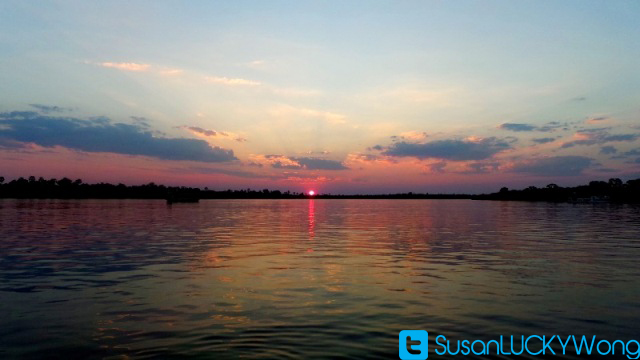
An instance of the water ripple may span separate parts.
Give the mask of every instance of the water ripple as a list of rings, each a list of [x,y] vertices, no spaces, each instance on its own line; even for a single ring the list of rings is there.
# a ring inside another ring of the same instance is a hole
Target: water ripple
[[[629,205],[582,205],[451,200],[217,200],[174,206],[152,200],[0,200],[0,304],[0,356],[6,358],[166,359],[201,358],[397,358],[397,333],[404,329],[423,329],[455,339],[537,334],[596,334],[602,337],[632,339],[640,319],[640,207]]]

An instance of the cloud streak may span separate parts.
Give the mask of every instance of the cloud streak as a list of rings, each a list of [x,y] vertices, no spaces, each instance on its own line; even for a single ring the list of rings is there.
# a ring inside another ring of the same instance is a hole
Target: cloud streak
[[[205,129],[200,127],[194,126],[189,126],[185,125],[177,127],[178,128],[187,130],[193,133],[207,137],[223,137],[232,139],[238,142],[244,142],[249,141],[245,138],[229,132],[218,131],[210,129]]]
[[[552,132],[561,128],[566,131],[568,124],[563,124],[556,121],[552,121],[542,126],[538,126],[530,124],[518,123],[504,123],[497,127],[500,129],[516,132],[531,132],[535,131],[540,132]]]
[[[40,114],[36,112],[14,112],[0,113],[0,137],[23,143],[33,143],[43,147],[50,147],[59,146],[87,152],[102,152],[122,154],[148,156],[168,160],[181,160],[205,162],[224,162],[236,160],[233,151],[217,147],[212,147],[205,141],[196,139],[155,137],[153,132],[141,126],[121,123],[114,123],[103,117],[85,119],[70,117],[54,117]]]
[[[545,138],[536,138],[532,139],[532,141],[538,144],[543,144],[555,141],[556,140],[555,138],[547,137]]]
[[[611,119],[607,116],[596,116],[594,117],[589,117],[585,122],[588,124],[593,124],[605,122]]]
[[[204,78],[206,82],[230,86],[258,86],[262,85],[260,82],[246,79],[238,78],[219,77],[215,76],[205,76]]]
[[[97,64],[100,66],[110,68],[114,68],[119,70],[137,72],[143,72],[147,71],[151,68],[151,64],[146,64],[130,62],[102,62]]]
[[[544,176],[570,176],[581,175],[584,171],[594,164],[594,162],[592,158],[581,156],[555,156],[535,159],[519,163],[512,167],[511,171],[518,173],[523,173],[531,175]]]
[[[610,142],[631,142],[637,140],[640,136],[639,134],[610,134],[607,130],[607,128],[602,128],[598,129],[589,129],[578,131],[574,136],[578,139],[562,143],[561,148],[570,148],[576,146],[584,146],[604,144]]]
[[[172,68],[144,63],[128,62],[95,62],[85,61],[85,63],[102,67],[107,68],[114,69],[122,71],[131,72],[149,73],[158,74],[164,76],[178,76],[183,74],[185,70],[176,68]]]
[[[346,115],[326,111],[322,111],[306,108],[300,108],[287,105],[274,106],[269,112],[273,116],[279,118],[288,118],[297,119],[301,118],[316,119],[322,120],[330,124],[337,125],[346,123],[347,118]]]
[[[203,129],[203,128],[195,126],[180,126],[179,128],[185,129],[195,133],[200,134],[205,136],[214,137],[220,134],[221,135],[226,135],[226,134],[218,132],[214,130]]]
[[[532,125],[527,124],[513,123],[504,123],[499,126],[500,129],[517,132],[524,132],[533,131],[537,129],[537,127]]]
[[[600,151],[601,154],[614,154],[618,152],[617,148],[616,148],[613,146],[603,146]]]
[[[383,151],[383,155],[399,157],[414,157],[420,159],[426,159],[431,158],[456,161],[477,160],[482,160],[490,158],[500,152],[511,149],[511,145],[507,141],[493,137],[482,139],[448,140],[440,140],[424,143],[411,143],[403,141],[392,144]]]
[[[258,165],[269,165],[273,168],[279,169],[302,170],[348,170],[349,168],[340,161],[313,157],[293,157],[281,155],[260,155],[252,157],[251,164]]]
[[[292,157],[291,159],[295,161],[299,164],[304,168],[310,170],[347,170],[348,168],[342,162],[334,160],[324,159],[309,157]]]
[[[40,104],[30,104],[28,105],[34,108],[40,112],[45,114],[52,113],[60,113],[72,111],[74,109],[70,108],[57,106],[53,106]]]

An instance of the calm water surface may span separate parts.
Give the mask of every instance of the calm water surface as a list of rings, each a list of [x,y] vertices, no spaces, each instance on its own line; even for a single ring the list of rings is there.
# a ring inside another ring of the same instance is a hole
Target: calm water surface
[[[0,358],[120,359],[333,358],[397,358],[398,332],[404,329],[424,329],[451,339],[492,338],[503,335],[597,335],[604,338],[639,339],[640,323],[640,207],[624,205],[583,205],[455,200],[210,200],[195,204],[166,205],[164,201],[125,200],[0,200]]]

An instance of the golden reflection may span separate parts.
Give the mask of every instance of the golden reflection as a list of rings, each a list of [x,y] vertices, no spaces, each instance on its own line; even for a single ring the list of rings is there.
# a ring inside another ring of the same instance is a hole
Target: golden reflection
[[[315,237],[315,204],[314,199],[309,199],[308,208],[308,224],[309,222],[308,228],[309,238],[312,239]]]

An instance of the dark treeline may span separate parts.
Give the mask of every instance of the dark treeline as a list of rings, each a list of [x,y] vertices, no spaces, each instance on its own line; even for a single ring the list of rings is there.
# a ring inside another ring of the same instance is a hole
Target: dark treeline
[[[521,190],[510,190],[505,187],[501,188],[499,192],[491,194],[474,196],[473,199],[484,200],[512,200],[535,201],[562,202],[582,202],[586,203],[603,202],[640,203],[640,179],[630,180],[625,183],[620,179],[616,178],[612,178],[607,181],[592,181],[587,185],[583,185],[572,187],[561,187],[553,183],[541,188],[531,186]]]
[[[59,179],[47,179],[31,176],[27,178],[19,178],[6,183],[4,178],[0,176],[0,198],[38,198],[45,199],[49,198],[98,199],[165,199],[173,197],[180,197],[204,199],[282,199],[307,198],[311,197],[303,193],[267,189],[261,190],[244,189],[240,190],[224,190],[220,191],[187,187],[173,187],[151,183],[143,185],[129,186],[122,184],[117,185],[106,183],[91,184],[85,183],[80,179],[72,180],[68,178]],[[422,194],[409,192],[401,194],[375,195],[341,195],[319,194],[312,197],[317,198],[364,198],[391,199],[442,199],[446,198],[469,199],[472,195],[456,194]]]
[[[165,199],[173,197],[182,197],[204,199],[280,199],[311,198],[307,194],[295,192],[265,189],[261,190],[244,189],[240,190],[215,190],[186,187],[173,187],[152,183],[141,185],[128,186],[123,184],[116,185],[107,183],[88,184],[79,179],[73,180],[67,178],[59,179],[48,179],[31,177],[14,179],[8,182],[0,175],[0,198],[36,198],[111,199]],[[373,195],[345,195],[317,194],[313,198],[340,199],[464,199],[487,200],[511,200],[565,202],[615,202],[640,203],[640,179],[630,180],[625,183],[621,179],[613,178],[608,181],[592,181],[587,185],[572,187],[561,187],[553,183],[541,188],[533,186],[520,190],[511,190],[505,187],[501,188],[499,192],[484,195],[409,193]]]

